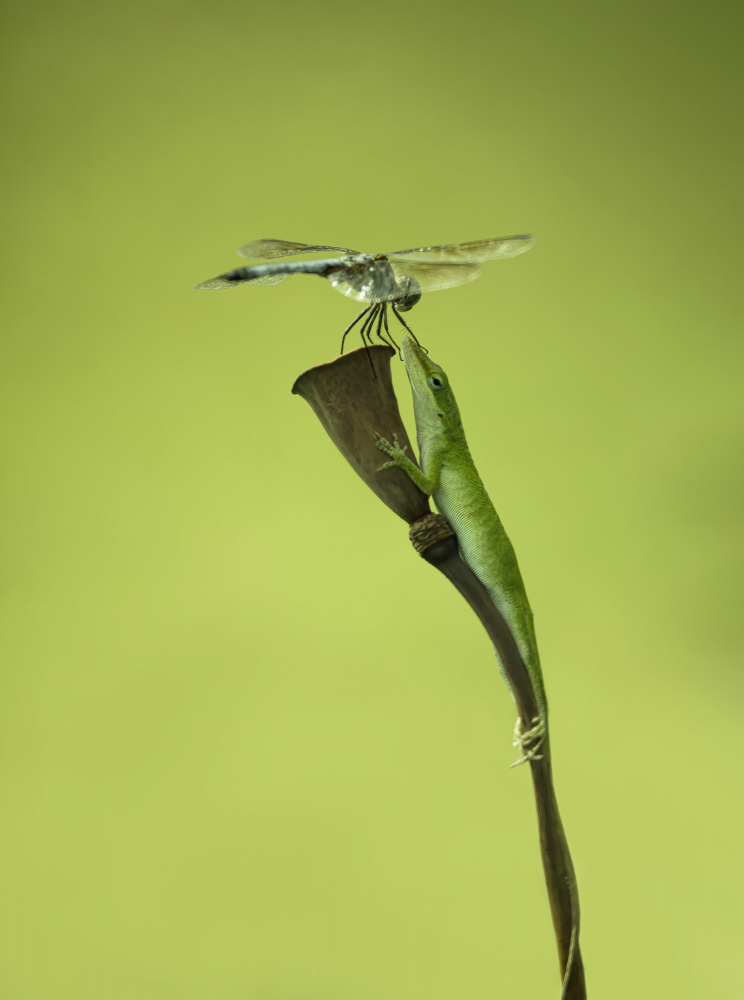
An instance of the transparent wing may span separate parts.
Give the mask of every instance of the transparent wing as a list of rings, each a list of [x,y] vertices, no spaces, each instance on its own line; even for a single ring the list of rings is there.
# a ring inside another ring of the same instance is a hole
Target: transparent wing
[[[200,289],[212,289],[233,288],[243,284],[264,285],[273,285],[281,282],[292,276],[289,274],[276,274],[240,281],[228,280],[224,274],[196,285],[195,288]]]
[[[436,263],[416,258],[409,260],[390,256],[388,260],[396,277],[412,278],[419,286],[418,290],[422,293],[453,287],[474,281],[481,275],[482,269],[475,261],[465,260],[455,263]]]
[[[250,259],[267,259],[298,254],[328,251],[337,251],[346,255],[355,255],[358,251],[332,246],[314,245],[271,239],[262,239],[247,244],[240,247],[237,252],[240,256]]]
[[[396,298],[395,276],[387,262],[368,258],[366,261],[336,268],[327,275],[333,287],[344,296],[359,302],[375,302],[390,301]]]
[[[491,260],[512,257],[528,251],[537,243],[537,237],[527,234],[487,239],[459,244],[433,246],[395,252],[386,256],[394,264],[401,258],[414,261],[431,262],[473,262],[480,263]]]
[[[454,287],[474,280],[481,274],[481,268],[476,262],[468,261],[450,264],[413,260],[383,258],[336,269],[328,275],[334,288],[345,296],[360,302],[379,302],[400,301],[410,292],[411,282],[398,283],[400,279],[409,278],[414,279],[419,293]]]

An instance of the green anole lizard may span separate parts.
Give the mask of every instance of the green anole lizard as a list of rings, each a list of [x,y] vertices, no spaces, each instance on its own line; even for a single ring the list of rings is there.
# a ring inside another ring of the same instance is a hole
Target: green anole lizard
[[[477,577],[505,622],[531,682],[538,714],[523,730],[521,716],[515,730],[515,744],[521,752],[516,764],[531,760],[540,832],[541,851],[558,947],[562,976],[561,1000],[586,1000],[586,989],[579,943],[580,908],[575,874],[554,791],[551,772],[546,700],[531,611],[514,551],[476,469],[465,438],[459,411],[446,373],[425,354],[412,337],[405,336],[400,348],[412,388],[421,470],[405,454],[394,438],[393,443],[376,434],[376,445],[392,459],[381,468],[400,467],[424,493],[432,496],[439,512],[445,516],[457,536],[459,554]],[[496,647],[497,662],[511,692],[508,673]],[[513,679],[515,664],[509,659],[508,664]]]
[[[514,734],[521,756],[512,766],[540,757],[538,751],[547,738],[547,705],[531,611],[514,550],[476,469],[464,433],[458,407],[447,377],[442,368],[430,360],[409,335],[402,339],[401,351],[412,389],[421,470],[407,457],[395,438],[392,444],[384,437],[376,435],[376,446],[392,458],[380,468],[400,467],[423,492],[432,497],[439,512],[447,518],[457,537],[460,555],[481,582],[504,619],[515,641],[531,679],[539,712],[530,729],[524,731],[518,719]],[[497,650],[499,670],[512,691]]]

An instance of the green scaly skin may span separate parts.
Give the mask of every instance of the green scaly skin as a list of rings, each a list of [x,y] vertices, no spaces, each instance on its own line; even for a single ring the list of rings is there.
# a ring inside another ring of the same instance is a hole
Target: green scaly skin
[[[421,470],[408,458],[395,439],[392,443],[376,434],[376,446],[392,458],[380,468],[398,467],[404,470],[421,490],[432,497],[439,512],[446,517],[457,536],[460,554],[484,586],[508,625],[530,675],[539,709],[539,717],[533,720],[533,728],[524,732],[518,719],[514,745],[520,747],[521,757],[515,764],[538,758],[538,751],[547,738],[547,705],[531,611],[514,550],[475,467],[464,433],[458,407],[447,377],[442,368],[430,360],[409,335],[402,339],[401,351],[412,388]],[[500,672],[509,683],[497,652]]]

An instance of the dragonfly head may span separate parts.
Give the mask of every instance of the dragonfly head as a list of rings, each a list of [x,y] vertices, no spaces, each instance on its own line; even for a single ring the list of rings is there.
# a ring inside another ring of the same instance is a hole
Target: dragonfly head
[[[402,312],[409,311],[420,300],[422,292],[419,284],[414,277],[406,276],[401,276],[396,279],[396,294],[395,305],[398,310]]]

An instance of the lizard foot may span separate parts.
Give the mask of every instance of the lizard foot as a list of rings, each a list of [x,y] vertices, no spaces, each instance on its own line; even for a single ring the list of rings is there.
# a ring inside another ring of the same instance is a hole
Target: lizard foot
[[[375,432],[375,445],[382,451],[391,456],[393,460],[382,465],[377,471],[382,471],[400,465],[400,459],[406,458],[405,453],[407,446],[401,447],[398,442],[396,433],[393,436],[393,442],[392,444],[383,436]]]
[[[518,747],[522,754],[520,758],[510,765],[511,769],[530,760],[542,760],[542,755],[537,753],[546,738],[546,729],[544,723],[537,717],[532,719],[533,726],[529,730],[523,731],[520,718],[517,722],[514,730],[514,739],[513,746]]]

